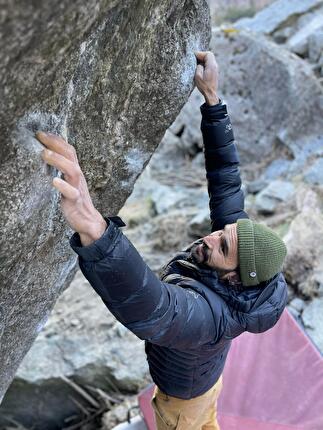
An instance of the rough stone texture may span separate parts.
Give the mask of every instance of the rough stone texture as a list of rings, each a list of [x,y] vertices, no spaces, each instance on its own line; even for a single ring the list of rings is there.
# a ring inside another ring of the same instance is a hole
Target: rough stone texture
[[[300,313],[303,311],[306,305],[306,303],[301,299],[297,297],[296,296],[289,304],[289,306],[292,307]]]
[[[61,378],[69,378],[85,389],[89,386],[101,389],[113,396],[121,392],[135,392],[144,385],[148,375],[148,367],[144,351],[144,343],[119,323],[107,309],[99,297],[85,279],[79,270],[71,285],[59,298],[49,320],[20,365],[15,378],[8,390],[0,408],[0,426],[7,424],[6,417],[12,417],[27,428],[48,429],[61,429],[65,419],[73,415],[80,415],[80,410],[71,398],[75,398],[85,407],[89,406],[80,395]]]
[[[100,430],[148,430],[144,422],[142,417],[138,415],[131,418],[131,427],[128,421],[128,414],[131,407],[135,408],[134,413],[138,412],[138,399],[136,395],[132,398],[128,398],[124,403],[118,405],[102,416],[101,421],[101,425]],[[119,424],[123,422],[125,424]],[[132,412],[131,416],[134,414]]]
[[[57,172],[46,166],[40,157],[41,145],[34,139],[34,131],[41,129],[62,134],[75,147],[95,205],[105,215],[116,214],[131,191],[134,182],[191,91],[196,62],[193,50],[207,48],[209,35],[209,11],[204,0],[156,1],[83,1],[23,2],[15,0],[1,4],[0,27],[1,31],[0,112],[0,178],[1,224],[0,267],[1,307],[0,398],[8,386],[20,361],[43,326],[60,292],[69,284],[76,269],[76,256],[69,247],[68,240],[72,232],[67,228],[59,209],[59,195],[50,184]]]
[[[318,62],[323,52],[323,31],[319,32],[316,32],[310,36],[308,41],[309,47],[309,59],[313,62]]]
[[[310,37],[318,32],[322,32],[323,28],[323,10],[322,13],[313,16],[312,20],[303,27],[290,38],[287,43],[287,47],[292,51],[300,55],[306,55],[309,49],[308,43]]]
[[[319,197],[314,191],[305,186],[297,190],[297,207],[299,211],[298,215],[292,221],[288,232],[284,238],[288,251],[284,267],[284,272],[287,280],[296,290],[307,298],[311,298],[318,294],[318,289],[319,285],[314,277],[320,262],[323,257],[323,245],[322,241],[323,233],[323,222],[322,209]]]
[[[257,179],[247,184],[247,192],[251,194],[256,194],[265,188],[268,184],[268,183],[266,180],[262,179]]]
[[[218,23],[228,18],[228,11],[230,15],[236,11],[239,13],[244,13],[249,12],[255,10],[259,10],[265,7],[269,4],[275,0],[208,0],[211,12],[212,22]]]
[[[129,425],[128,421],[121,423],[115,427],[112,428],[112,430],[130,430],[128,429],[135,430],[147,430],[147,427],[143,419],[140,415],[138,415],[130,419],[130,423]],[[111,427],[107,426],[109,427],[102,426],[102,430],[111,430]]]
[[[194,238],[197,238],[205,236],[209,234],[211,230],[210,211],[208,207],[205,207],[205,208],[199,211],[190,221],[188,227],[188,231],[190,235]]]
[[[178,147],[182,149],[187,153],[194,156],[198,148],[202,149],[203,145],[200,129],[201,118],[200,107],[204,101],[202,94],[196,89],[192,93],[189,99],[174,122],[169,129],[172,133],[180,138],[179,141]]]
[[[255,206],[258,212],[264,214],[271,214],[275,212],[278,208],[281,203],[289,203],[293,197],[295,193],[295,188],[293,184],[289,182],[285,181],[277,180],[273,180],[270,184],[257,194],[255,201]]]
[[[294,0],[290,1],[282,0],[278,0],[259,12],[253,18],[243,18],[234,25],[240,28],[247,28],[253,31],[266,34],[270,34],[284,25],[296,19],[300,15],[310,10],[323,4],[323,0]]]
[[[284,44],[284,47],[309,62],[315,75],[320,79],[320,83],[323,84],[322,78],[323,74],[322,61],[323,63],[322,42],[323,16],[323,0],[312,0],[306,1],[300,0],[292,1],[278,0],[262,11],[251,18],[244,18],[235,23],[235,28],[251,30],[256,33],[264,34],[270,37],[279,44]]]
[[[319,158],[306,170],[304,174],[304,178],[305,182],[306,182],[313,185],[323,185],[323,158]]]
[[[316,298],[306,307],[302,314],[302,319],[307,332],[310,336],[322,354],[323,354],[323,298]]]
[[[271,180],[276,179],[280,177],[285,177],[286,179],[286,174],[287,174],[290,168],[292,163],[291,160],[284,159],[282,158],[278,158],[268,165],[264,174],[264,176],[267,180]]]
[[[213,36],[211,42],[211,49],[216,55],[221,73],[219,86],[220,94],[228,104],[228,109],[232,122],[242,162],[246,167],[253,162],[263,161],[265,157],[277,150],[277,157],[287,151],[288,157],[298,157],[300,153],[306,156],[304,149],[307,143],[313,145],[322,135],[323,91],[310,66],[296,56],[261,35],[250,33],[242,30],[218,29],[213,31]],[[319,147],[322,151],[322,140]]]

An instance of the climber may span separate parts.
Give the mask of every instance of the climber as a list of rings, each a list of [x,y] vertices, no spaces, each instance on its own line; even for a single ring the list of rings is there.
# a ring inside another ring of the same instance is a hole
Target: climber
[[[70,245],[78,255],[80,269],[116,319],[140,338],[145,340],[145,349],[151,375],[156,387],[152,401],[158,429],[204,430],[219,429],[217,418],[217,402],[223,383],[222,373],[232,339],[246,331],[258,333],[268,330],[276,324],[287,302],[287,285],[281,270],[287,249],[277,234],[265,226],[250,220],[244,209],[244,200],[239,170],[239,160],[231,123],[225,102],[218,97],[218,66],[212,52],[197,52],[195,84],[206,100],[201,107],[206,174],[210,207],[211,233],[189,245],[164,266],[159,278],[147,266],[133,245],[119,228],[125,225],[119,217],[102,215],[94,207],[74,148],[59,136],[40,132],[35,135],[46,148],[42,153],[43,161],[63,172],[62,178],[54,177],[52,184],[61,194],[61,207],[67,222],[75,232],[70,240]]]

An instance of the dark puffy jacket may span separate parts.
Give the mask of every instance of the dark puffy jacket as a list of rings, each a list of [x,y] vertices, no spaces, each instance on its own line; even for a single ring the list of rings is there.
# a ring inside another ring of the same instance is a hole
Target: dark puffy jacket
[[[146,340],[146,352],[152,378],[163,392],[179,398],[189,399],[205,393],[217,380],[222,372],[232,339],[245,331],[260,333],[274,326],[282,313],[287,301],[287,286],[282,273],[277,274],[270,282],[256,287],[241,289],[229,287],[218,279],[216,271],[195,265],[190,259],[190,247],[179,253],[165,266],[159,279],[147,266],[133,245],[119,228],[124,223],[117,217],[105,218],[109,225],[101,238],[88,246],[82,247],[78,233],[74,233],[70,241],[72,248],[78,253],[80,269],[106,305],[119,321],[140,338]],[[244,211],[244,199],[238,166],[239,162],[230,120],[224,103],[212,107],[202,106],[202,130],[204,142],[212,227],[212,231],[221,229],[227,224],[248,216]]]

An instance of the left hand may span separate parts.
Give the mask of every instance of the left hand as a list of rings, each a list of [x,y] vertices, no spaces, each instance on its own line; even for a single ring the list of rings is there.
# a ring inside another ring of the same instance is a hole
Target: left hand
[[[100,213],[95,209],[90,196],[85,178],[80,168],[75,149],[72,145],[68,144],[64,139],[57,135],[41,132],[36,132],[36,138],[47,148],[42,151],[41,156],[45,162],[61,171],[64,175],[64,179],[56,177],[53,179],[52,184],[61,194],[61,208],[65,218],[72,229],[80,234],[81,241],[83,245],[87,245],[98,239],[104,232],[107,226],[106,222]]]

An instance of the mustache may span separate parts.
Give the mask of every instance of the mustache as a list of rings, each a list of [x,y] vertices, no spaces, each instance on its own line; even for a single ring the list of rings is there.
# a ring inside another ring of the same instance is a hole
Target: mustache
[[[208,252],[208,248],[206,244],[201,240],[192,247],[191,252],[191,256],[193,260],[197,263],[201,264],[205,264],[208,260],[209,257]],[[199,253],[198,249],[199,247],[200,251]]]

